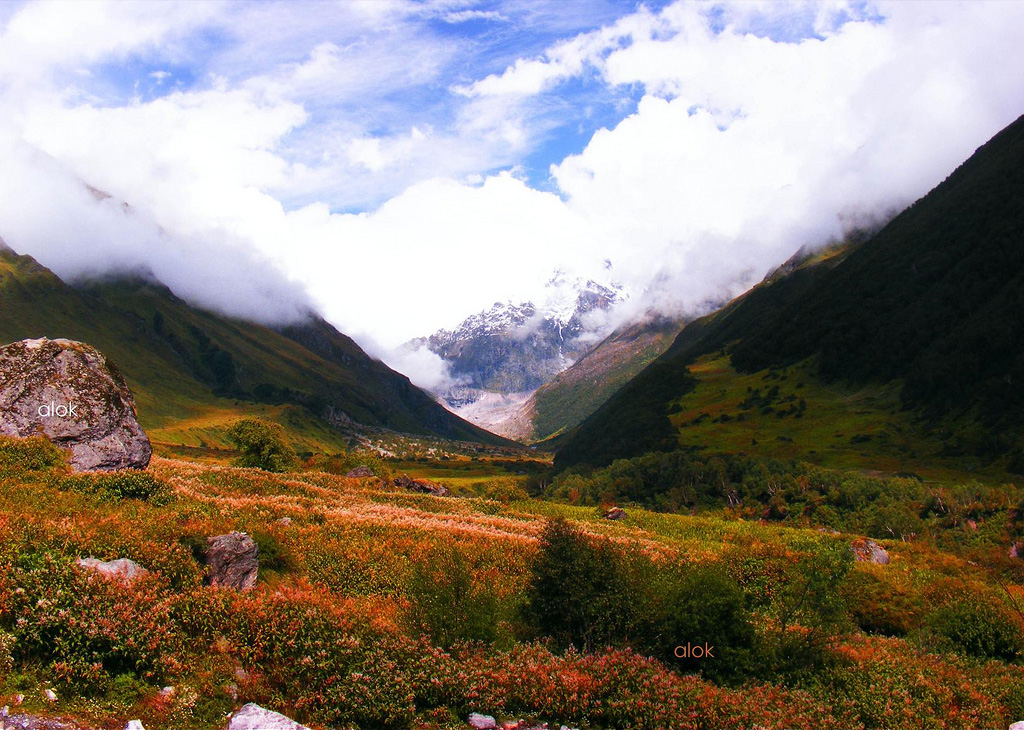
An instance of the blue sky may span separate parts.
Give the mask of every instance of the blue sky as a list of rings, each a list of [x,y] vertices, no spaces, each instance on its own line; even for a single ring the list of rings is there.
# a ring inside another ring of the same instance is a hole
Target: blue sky
[[[113,107],[153,101],[166,95],[203,91],[222,81],[240,85],[259,73],[308,62],[313,49],[327,44],[357,54],[378,47],[399,58],[408,42],[437,64],[431,73],[368,90],[369,94],[319,93],[302,99],[308,117],[302,126],[281,139],[282,149],[291,150],[291,160],[312,163],[319,151],[317,135],[341,120],[358,125],[367,136],[385,138],[406,133],[413,127],[443,129],[453,128],[466,101],[452,89],[501,72],[520,58],[543,57],[546,49],[562,40],[595,30],[637,10],[641,3],[610,0],[599,2],[499,2],[409,3],[395,14],[398,23],[384,28],[372,23],[356,30],[331,13],[330,3],[278,3],[272,14],[266,2],[231,4],[223,15],[164,45],[149,45],[95,65],[65,69],[62,80],[93,104]],[[594,70],[566,80],[537,102],[531,113],[532,135],[527,146],[497,156],[491,166],[475,167],[473,172],[486,175],[512,166],[534,186],[550,190],[549,166],[583,150],[595,130],[612,126],[634,111],[643,91],[639,85],[609,88]],[[263,57],[249,55],[254,39],[238,28],[251,26],[258,17],[306,15],[309,22],[300,23],[301,33],[286,33],[261,47]],[[338,197],[329,201],[334,212],[356,212],[372,208],[399,191],[388,188],[370,196]],[[287,201],[291,208],[323,199],[324,191],[310,191]],[[668,3],[663,0],[641,4],[654,13]],[[794,35],[788,26],[778,26],[786,36]]]
[[[402,361],[401,342],[456,323],[496,301],[544,298],[553,272],[622,285],[631,295],[597,330],[652,312],[691,313],[744,290],[802,246],[821,245],[854,225],[879,220],[925,193],[994,133],[1024,112],[1024,2],[685,2],[390,0],[327,2],[78,2],[0,3],[0,165],[0,237],[69,279],[114,271],[149,271],[184,298],[229,314],[272,322],[290,320],[312,308],[423,383],[443,376],[435,363]],[[94,199],[82,184],[106,191],[129,208]]]

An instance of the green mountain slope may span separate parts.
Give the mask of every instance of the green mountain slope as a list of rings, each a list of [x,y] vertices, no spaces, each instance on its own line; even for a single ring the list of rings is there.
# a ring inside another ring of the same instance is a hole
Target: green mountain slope
[[[935,456],[994,458],[1002,456],[1012,470],[1024,465],[1021,453],[1024,395],[1024,116],[988,142],[935,189],[890,222],[870,240],[810,261],[784,276],[770,278],[724,308],[685,327],[669,350],[583,423],[555,459],[559,468],[582,463],[597,465],[657,448],[691,445],[680,433],[680,417],[670,418],[670,410],[706,412],[717,396],[708,391],[699,405],[686,396],[702,382],[689,371],[699,357],[726,352],[738,376],[764,371],[763,378],[800,365],[802,376],[835,393],[837,399],[869,386],[892,394],[874,404],[878,410],[905,421],[913,414],[916,430],[942,442]],[[750,423],[733,419],[716,424],[715,435],[725,441]],[[860,465],[872,466],[870,451]],[[833,431],[849,437],[842,424]],[[810,410],[800,418],[815,418]]]
[[[592,413],[620,388],[669,347],[683,325],[679,320],[660,317],[622,327],[615,331],[570,367],[558,374],[534,393],[526,407],[533,430],[533,440],[542,441],[555,437],[576,426]]]
[[[116,361],[135,393],[142,424],[170,442],[193,426],[201,432],[250,412],[282,420],[284,425],[313,442],[342,443],[339,435],[330,425],[375,427],[422,435],[496,444],[509,443],[449,413],[406,378],[365,354],[353,341],[319,318],[278,330],[193,308],[162,286],[137,279],[109,280],[74,289],[29,256],[19,256],[6,247],[0,250],[0,340],[5,342],[32,337],[65,337],[91,343]]]

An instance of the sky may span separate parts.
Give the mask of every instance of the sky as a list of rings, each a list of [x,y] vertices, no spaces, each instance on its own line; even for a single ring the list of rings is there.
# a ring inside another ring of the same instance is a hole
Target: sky
[[[297,320],[313,309],[420,384],[434,388],[445,374],[437,360],[401,349],[402,342],[455,324],[497,301],[537,300],[554,274],[622,285],[632,295],[613,315],[620,322],[649,312],[691,314],[745,290],[803,246],[817,246],[885,218],[927,192],[990,137],[1024,112],[1024,2],[705,2],[362,0],[304,2],[76,2],[0,2],[0,238],[70,280],[113,273],[148,273],[197,306],[273,324]]]

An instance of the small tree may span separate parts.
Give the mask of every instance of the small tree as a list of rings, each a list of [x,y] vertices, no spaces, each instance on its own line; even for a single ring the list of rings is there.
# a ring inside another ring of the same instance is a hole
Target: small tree
[[[561,649],[573,646],[588,652],[607,643],[618,643],[625,634],[629,621],[630,598],[620,577],[617,556],[610,545],[593,543],[586,535],[563,519],[559,518],[548,521],[541,538],[540,550],[534,561],[528,591],[528,602],[524,609],[526,619],[540,634],[551,637]]]
[[[413,564],[408,586],[408,592],[411,602],[407,620],[413,630],[430,636],[435,644],[447,649],[460,642],[475,641],[490,643],[497,638],[499,606],[498,601],[488,585],[475,581],[471,568],[458,550],[449,546],[434,552],[428,561],[421,561]]]
[[[242,453],[236,462],[239,466],[256,468],[273,472],[282,472],[297,468],[298,460],[295,451],[286,443],[284,431],[280,425],[256,419],[245,419],[235,423],[227,432],[228,437],[234,442]]]
[[[849,617],[842,593],[843,584],[854,562],[853,554],[848,545],[837,540],[805,540],[795,546],[804,553],[793,567],[791,574],[781,587],[779,595],[774,602],[776,625],[773,645],[776,671],[784,673],[809,670],[826,659],[825,649],[829,636],[849,628]],[[795,627],[800,627],[799,631],[790,631]]]

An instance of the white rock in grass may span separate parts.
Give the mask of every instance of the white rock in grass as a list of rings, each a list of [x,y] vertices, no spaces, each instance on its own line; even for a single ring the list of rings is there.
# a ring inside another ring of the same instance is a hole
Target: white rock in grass
[[[253,703],[248,703],[231,716],[227,730],[310,730],[306,727],[283,715],[266,709]]]
[[[498,727],[494,717],[477,713],[471,713],[468,719],[469,725],[476,730],[494,730]]]
[[[146,730],[143,724],[139,719],[135,719],[129,721],[126,725],[124,730]]]
[[[112,577],[116,577],[124,581],[129,582],[149,571],[130,559],[121,558],[109,561],[104,561],[91,557],[87,558],[78,558],[75,563],[80,567]]]

